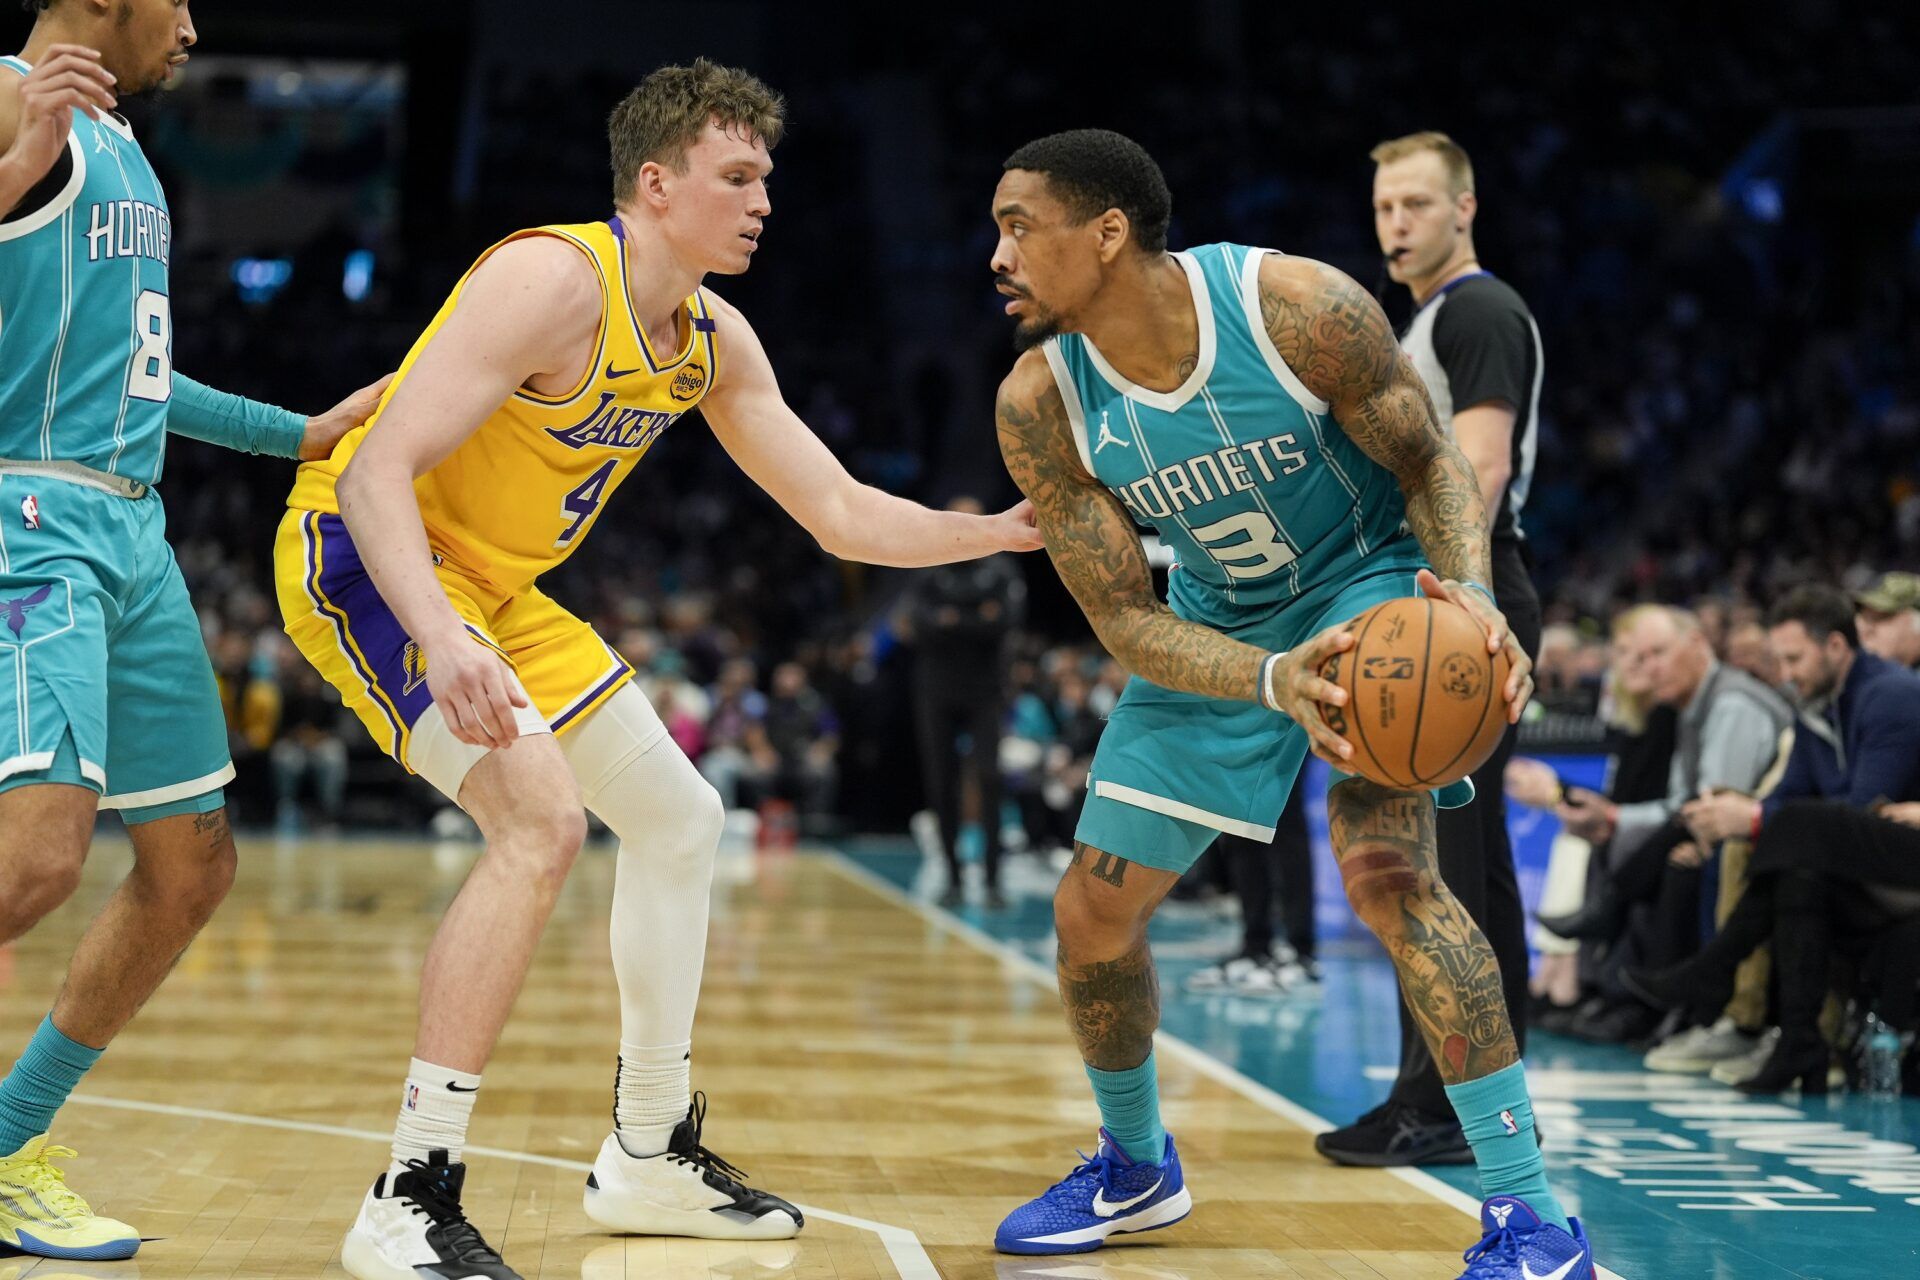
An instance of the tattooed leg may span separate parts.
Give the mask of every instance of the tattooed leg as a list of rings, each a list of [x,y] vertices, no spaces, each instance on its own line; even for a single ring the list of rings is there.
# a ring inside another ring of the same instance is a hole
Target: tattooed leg
[[[237,867],[234,844],[223,808],[206,814],[183,814],[135,824],[129,830],[135,854],[134,867],[90,925],[79,944],[54,1009],[55,1022],[65,1033],[86,1046],[103,1047],[135,1014],[161,982],[226,895]]]
[[[1149,1054],[1160,1011],[1158,980],[1146,940],[1147,924],[1157,906],[1178,879],[1175,874],[1137,864],[1083,844],[1076,844],[1072,861],[1055,894],[1054,909],[1058,940],[1057,969],[1060,994],[1085,1063],[1102,1071],[1123,1071],[1139,1066]]]
[[[1487,1076],[1519,1061],[1496,958],[1481,930],[1441,880],[1437,869],[1434,804],[1429,794],[1392,790],[1355,778],[1330,790],[1328,804],[1333,845],[1350,903],[1386,948],[1394,964],[1406,999],[1437,1063],[1443,1083],[1451,1085]]]

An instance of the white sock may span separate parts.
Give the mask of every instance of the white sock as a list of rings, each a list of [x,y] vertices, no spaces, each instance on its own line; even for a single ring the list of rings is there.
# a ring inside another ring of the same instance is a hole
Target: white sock
[[[426,1161],[430,1151],[445,1150],[448,1163],[460,1162],[470,1118],[482,1077],[414,1059],[410,1063],[394,1135],[391,1170],[395,1174],[407,1172],[407,1160]]]
[[[646,1048],[621,1042],[615,1105],[616,1134],[629,1157],[654,1156],[666,1151],[673,1131],[686,1116],[690,1105],[690,1043]]]

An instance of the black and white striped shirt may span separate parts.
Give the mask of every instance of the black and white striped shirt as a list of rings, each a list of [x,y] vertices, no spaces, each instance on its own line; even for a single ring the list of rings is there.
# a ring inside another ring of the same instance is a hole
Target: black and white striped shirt
[[[1444,286],[1415,313],[1400,340],[1433,398],[1441,425],[1450,432],[1454,413],[1488,402],[1503,402],[1514,410],[1511,474],[1498,512],[1493,514],[1491,532],[1495,539],[1523,540],[1519,517],[1531,489],[1537,446],[1537,421],[1544,362],[1538,328],[1519,293],[1487,271],[1458,278]]]

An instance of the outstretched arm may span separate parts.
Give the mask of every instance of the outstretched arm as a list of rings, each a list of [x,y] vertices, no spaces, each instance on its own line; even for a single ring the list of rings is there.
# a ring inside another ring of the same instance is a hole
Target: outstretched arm
[[[312,461],[327,457],[341,437],[372,414],[392,378],[392,374],[354,392],[326,412],[309,417],[265,403],[210,388],[177,372],[173,373],[167,420],[169,432],[242,452]]]
[[[1317,753],[1346,754],[1346,744],[1323,723],[1316,702],[1344,702],[1345,693],[1318,677],[1321,660],[1352,645],[1350,633],[1333,629],[1285,655],[1275,655],[1175,615],[1157,596],[1139,536],[1121,504],[1080,462],[1063,402],[1042,356],[1032,351],[1020,359],[1000,388],[996,409],[1001,450],[1012,477],[1032,502],[1046,548],[1059,574],[1107,650],[1130,672],[1166,688],[1218,698],[1257,702],[1290,715],[1308,729]]]
[[[1269,255],[1260,265],[1259,287],[1263,321],[1275,348],[1311,392],[1328,402],[1334,419],[1367,455],[1394,475],[1405,498],[1408,522],[1440,581],[1422,581],[1426,591],[1464,606],[1488,627],[1490,652],[1505,646],[1513,666],[1507,689],[1510,719],[1517,720],[1532,687],[1529,662],[1492,599],[1488,515],[1475,472],[1461,451],[1441,430],[1431,398],[1410,361],[1402,353],[1377,301],[1344,273],[1308,259]]]
[[[990,517],[934,510],[857,481],[785,402],[767,356],[753,330],[738,310],[715,298],[720,347],[719,374],[700,407],[717,438],[742,470],[813,536],[828,553],[843,559],[901,567],[923,567],[976,558],[1001,551],[1031,551],[1041,544],[1025,504]]]

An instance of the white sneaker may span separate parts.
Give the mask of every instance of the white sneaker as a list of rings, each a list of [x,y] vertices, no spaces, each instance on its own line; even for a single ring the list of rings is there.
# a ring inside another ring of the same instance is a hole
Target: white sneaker
[[[1307,959],[1297,959],[1280,965],[1281,978],[1286,991],[1304,994],[1315,994],[1319,992],[1323,977],[1323,972],[1317,960]]]
[[[407,1173],[381,1175],[370,1188],[355,1223],[344,1240],[341,1256],[343,1267],[357,1280],[522,1280],[466,1219],[459,1200],[466,1169],[463,1163],[446,1163],[446,1151],[434,1151],[425,1162],[411,1161]]]
[[[1723,1017],[1711,1026],[1690,1028],[1668,1038],[1645,1055],[1642,1063],[1649,1071],[1682,1074],[1706,1074],[1718,1063],[1749,1055],[1761,1039],[1758,1035],[1740,1030],[1731,1019]]]
[[[1183,984],[1186,990],[1197,993],[1220,993],[1253,996],[1282,996],[1302,979],[1298,963],[1284,964],[1271,955],[1242,954],[1190,974]]]
[[[1230,989],[1244,979],[1246,975],[1270,962],[1258,955],[1240,954],[1188,974],[1183,983],[1184,989],[1193,992],[1209,992]]]
[[[1752,1079],[1769,1059],[1782,1034],[1778,1027],[1770,1029],[1761,1035],[1751,1051],[1743,1056],[1727,1058],[1714,1064],[1708,1073],[1714,1081],[1728,1085],[1737,1085]]]
[[[628,1155],[615,1133],[605,1140],[586,1183],[583,1206],[590,1219],[615,1231],[640,1234],[736,1240],[766,1240],[792,1238],[804,1224],[802,1213],[787,1201],[744,1185],[745,1173],[703,1147],[699,1141],[706,1108],[705,1094],[697,1093],[687,1116],[675,1129],[666,1152],[645,1158]]]

